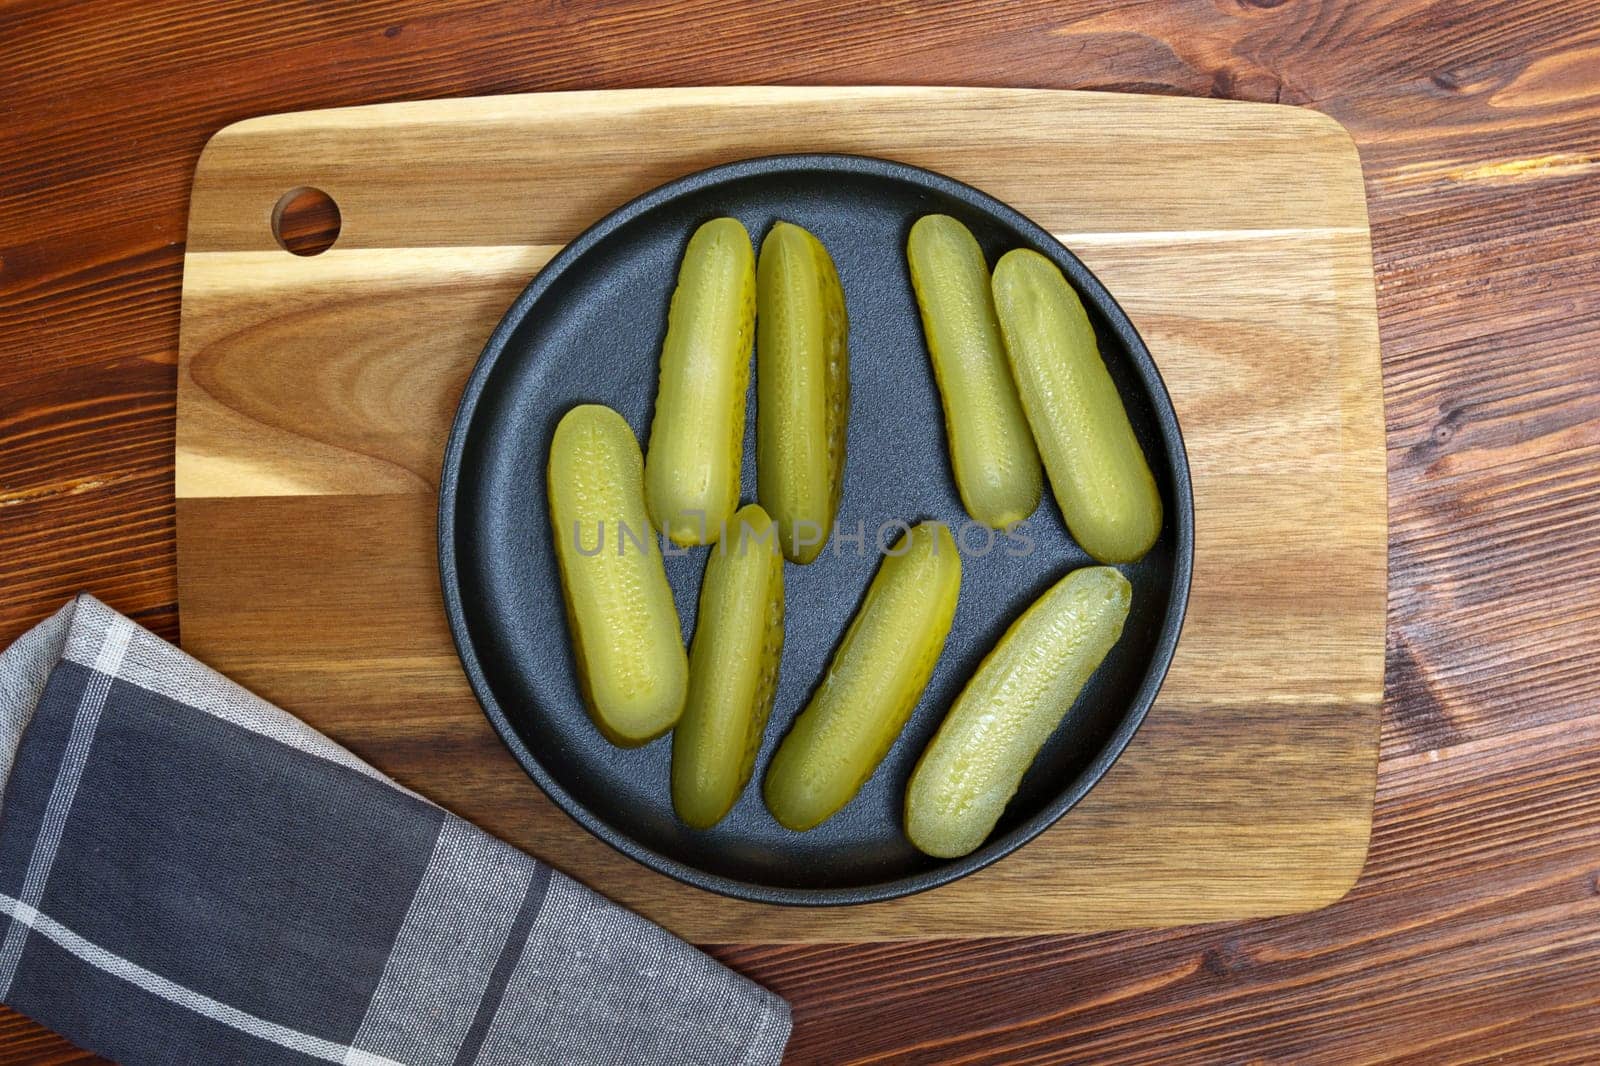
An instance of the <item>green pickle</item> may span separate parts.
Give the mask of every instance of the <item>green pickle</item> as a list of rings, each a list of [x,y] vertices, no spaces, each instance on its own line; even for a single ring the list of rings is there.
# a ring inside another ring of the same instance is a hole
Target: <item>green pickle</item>
[[[1031,515],[1041,500],[1043,477],[1039,458],[1007,360],[992,297],[989,272],[980,246],[967,228],[953,217],[935,214],[922,217],[912,226],[905,251],[933,370],[941,393],[951,465],[962,502],[972,519],[995,528],[1005,528]]]
[[[829,536],[842,492],[849,400],[848,321],[840,281],[828,252],[814,236],[800,227],[782,221],[775,223],[761,245],[757,274],[757,445],[758,499],[777,525],[784,556],[802,565],[814,560]]]
[[[673,734],[671,792],[675,810],[682,821],[694,828],[711,828],[729,812],[750,779],[774,698],[783,645],[784,587],[782,558],[771,519],[759,505],[750,504],[738,510],[718,546],[709,553],[700,593],[697,624],[690,651],[688,697],[685,710]]]
[[[948,636],[959,594],[961,564],[953,537],[942,523],[921,523],[904,534],[883,560],[823,679],[773,757],[764,780],[765,802],[777,821],[793,830],[809,830],[829,818],[853,798],[891,748],[920,698]]]
[[[645,491],[649,514],[657,527],[679,546],[714,543],[738,504],[755,309],[754,256],[749,235],[739,220],[718,217],[699,226],[687,244],[670,305],[666,333],[660,357],[659,380],[645,466]]]
[[[1078,544],[1101,563],[1125,563],[1139,560],[1158,539],[1163,521],[1161,496],[1116,388],[1100,354],[1093,328],[1078,295],[1052,262],[1032,250],[1020,249],[1006,253],[997,263],[992,280],[994,299],[1005,346],[1023,406],[1067,527]]]
[[[951,858],[971,853],[989,836],[1041,748],[1072,707],[1086,683],[1120,637],[1131,605],[1131,585],[1117,570],[1102,566],[1074,570],[1051,588],[1012,624],[971,677],[917,763],[905,792],[906,835],[917,848],[933,856]]]
[[[572,649],[583,696],[593,722],[610,742],[627,747],[643,744],[673,727],[684,709],[689,673],[675,603],[666,577],[659,544],[651,530],[643,498],[643,462],[634,432],[617,412],[601,405],[581,405],[567,412],[555,429],[548,462],[547,487],[553,538],[561,576]]]

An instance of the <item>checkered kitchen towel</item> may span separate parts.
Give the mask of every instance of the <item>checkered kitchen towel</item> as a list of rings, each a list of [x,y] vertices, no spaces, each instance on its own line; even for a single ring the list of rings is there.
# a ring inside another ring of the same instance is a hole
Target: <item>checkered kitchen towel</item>
[[[786,1003],[648,922],[401,788],[300,721],[221,677],[91,597],[81,596],[0,655],[0,999],[79,1044],[124,1063],[278,1064],[776,1063],[791,1027]]]

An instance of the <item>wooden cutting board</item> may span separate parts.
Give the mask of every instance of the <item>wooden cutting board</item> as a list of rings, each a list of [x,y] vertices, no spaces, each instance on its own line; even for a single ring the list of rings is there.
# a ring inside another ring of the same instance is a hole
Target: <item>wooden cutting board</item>
[[[404,783],[694,941],[789,941],[1029,934],[1262,916],[1315,908],[1339,898],[1360,873],[1370,832],[1384,660],[1386,512],[1382,400],[1370,249],[1360,164],[1350,137],[1330,118],[1289,107],[1139,96],[1017,90],[902,88],[744,88],[572,93],[396,104],[259,118],[225,128],[210,141],[195,172],[183,290],[176,463],[181,629],[188,651],[328,733]],[[498,743],[460,673],[442,612],[434,559],[435,475],[459,388],[502,310],[560,245],[616,205],[668,179],[718,162],[791,150],[881,155],[945,172],[1003,198],[1052,230],[1099,274],[1129,313],[1161,366],[1185,431],[1194,480],[1197,543],[1190,609],[1179,652],[1159,701],[1123,758],[1079,807],[1031,845],[979,874],[917,897],[862,907],[793,910],[731,901],[670,881],[609,850],[552,806]],[[312,259],[283,252],[270,230],[273,205],[299,185],[331,193],[344,218],[337,245]]]

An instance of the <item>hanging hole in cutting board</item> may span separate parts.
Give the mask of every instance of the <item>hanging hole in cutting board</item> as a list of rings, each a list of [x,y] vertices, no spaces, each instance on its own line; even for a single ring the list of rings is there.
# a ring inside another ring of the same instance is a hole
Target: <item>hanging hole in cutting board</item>
[[[329,194],[317,188],[304,186],[291,189],[280,197],[273,209],[271,220],[272,232],[279,245],[291,253],[301,256],[315,256],[329,249],[338,238],[341,228],[341,215],[338,205]]]

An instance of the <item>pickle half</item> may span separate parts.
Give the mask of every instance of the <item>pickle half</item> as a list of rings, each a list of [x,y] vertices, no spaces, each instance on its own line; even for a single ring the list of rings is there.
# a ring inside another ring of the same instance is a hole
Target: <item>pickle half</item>
[[[737,506],[755,311],[754,257],[749,235],[739,220],[719,217],[700,225],[689,241],[680,266],[660,358],[659,378],[645,469],[645,491],[649,512],[657,528],[680,547],[714,542]]]
[[[842,490],[849,405],[848,324],[842,290],[834,265],[822,243],[801,227],[782,221],[775,223],[762,243],[757,271],[757,444],[758,498],[778,528],[784,556],[802,565],[815,559],[831,530]]]
[[[942,523],[921,523],[903,535],[882,562],[823,679],[773,757],[764,780],[765,802],[775,819],[789,829],[807,830],[826,820],[852,799],[889,751],[920,698],[945,643],[958,601],[961,565],[953,537]]]
[[[1095,333],[1079,297],[1054,264],[1035,251],[1018,248],[1001,257],[995,268],[992,284],[997,316],[1020,399],[1068,529],[1080,546],[1101,563],[1127,563],[1140,559],[1158,539],[1162,525],[1162,504],[1158,489],[1114,383],[1099,352]]]
[[[932,856],[952,858],[971,853],[989,836],[1045,741],[1069,712],[1082,689],[1121,634],[1131,605],[1131,585],[1117,570],[1101,566],[1074,570],[1033,603],[1007,630],[965,686],[917,763],[908,785],[905,802],[906,835],[917,848]]]
[[[716,548],[709,553],[700,593],[697,623],[690,651],[688,700],[673,735],[671,790],[674,807],[680,819],[693,828],[711,828],[727,814],[750,779],[773,703],[783,645],[784,605],[783,558],[778,547],[775,527],[761,506],[752,503],[738,510]]]
[[[659,549],[646,512],[642,488],[643,462],[635,435],[619,414],[601,405],[581,405],[567,412],[555,429],[547,469],[549,512],[565,602],[572,649],[582,692],[591,718],[605,738],[624,748],[640,745],[674,727],[684,707],[689,675],[679,621]]]
[[[988,269],[981,249],[969,229],[952,217],[934,214],[922,217],[912,226],[907,244],[907,260],[933,370],[941,395],[953,475],[965,509],[975,521],[1002,529],[1031,515],[1041,500],[1043,476],[1040,461],[1011,373],[995,313]]]

